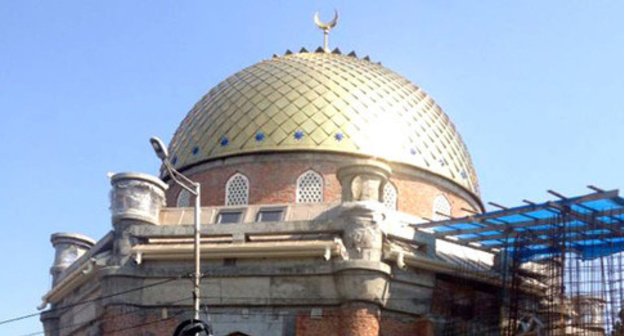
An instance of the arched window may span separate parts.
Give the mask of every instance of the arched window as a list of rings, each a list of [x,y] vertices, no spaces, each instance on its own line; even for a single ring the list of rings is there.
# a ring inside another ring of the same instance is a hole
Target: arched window
[[[434,200],[433,204],[432,215],[432,219],[436,221],[449,219],[451,214],[451,207],[450,203],[447,198],[443,195],[438,195]]]
[[[239,173],[237,173],[230,178],[226,183],[225,198],[225,205],[247,205],[248,203],[249,183],[247,177]]]
[[[388,182],[384,185],[382,197],[383,203],[388,209],[395,210],[397,209],[397,191],[393,184],[389,182]]]
[[[297,180],[296,199],[296,203],[319,203],[323,201],[323,179],[321,175],[312,170],[308,170],[299,176]]]
[[[178,195],[176,202],[176,206],[179,207],[190,207],[190,198],[191,194],[187,191],[188,190],[182,189]]]

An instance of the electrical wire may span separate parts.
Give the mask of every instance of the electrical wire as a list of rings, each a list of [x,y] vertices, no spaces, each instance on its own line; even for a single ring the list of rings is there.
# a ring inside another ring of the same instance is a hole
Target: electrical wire
[[[188,275],[172,277],[165,280],[151,284],[134,288],[120,292],[107,295],[89,300],[81,301],[66,305],[52,308],[52,309],[45,311],[46,312],[57,311],[71,308],[80,305],[97,301],[111,297],[117,296],[139,290],[156,286],[177,280],[191,277]],[[3,320],[0,321],[0,325],[2,325],[37,316],[45,312],[36,312],[16,317]],[[220,278],[225,276],[213,274],[207,274],[201,277],[204,278]],[[260,299],[263,297],[230,297],[228,298],[241,299]],[[371,276],[363,271],[362,274],[350,274],[350,276]],[[309,298],[288,298],[286,299],[299,300],[304,300]],[[233,275],[229,277],[236,277],[241,275]],[[206,297],[209,298],[221,298],[219,297]]]
[[[202,305],[204,314],[214,316],[261,316],[265,317],[284,316],[295,316],[301,312],[293,311],[271,312],[212,312],[207,310],[208,305]],[[100,322],[108,321],[147,309],[146,307],[136,307],[135,309],[108,316],[102,319],[95,319]],[[133,325],[126,328],[113,330],[106,332],[114,332],[131,329],[161,321],[168,320],[181,315],[185,312],[182,311],[167,318]],[[66,325],[52,330],[57,331],[77,326],[77,330],[94,322],[94,320],[84,322]],[[185,297],[174,301],[160,304],[160,306],[170,306],[183,301],[192,299],[192,297]],[[406,300],[427,302],[430,300],[410,297],[406,298],[389,298],[386,300]],[[339,313],[333,313],[323,312],[322,317],[344,317]],[[35,336],[44,334],[44,331],[40,331],[22,335],[19,336]],[[261,299],[261,297],[228,297],[234,299]],[[202,296],[201,299],[206,300],[220,297],[214,296]],[[309,298],[287,298],[293,300],[311,299]],[[323,301],[323,298],[314,298],[315,302]],[[239,320],[232,319],[231,322],[235,322]],[[326,299],[333,302],[336,300],[330,299]],[[308,303],[304,306],[310,306]],[[224,320],[219,321],[224,323]]]
[[[110,330],[106,330],[106,333],[117,332],[129,330],[157,323],[159,323],[176,318],[184,313],[183,311],[182,311],[166,318],[162,318],[152,321],[145,322],[137,324],[122,328]]]
[[[0,321],[0,325],[2,325],[37,316],[49,312],[59,312],[71,308],[85,304],[99,301],[108,298],[126,294],[135,291],[157,286],[181,279],[190,277],[188,275],[172,277],[158,282],[150,284],[95,298],[52,308],[44,312],[39,312],[16,317]],[[282,298],[276,299],[282,302],[288,302],[295,301],[299,302],[312,300],[318,302],[329,301],[334,304],[337,300],[329,298],[292,297],[290,298]],[[411,297],[395,297],[385,299],[385,301],[413,301],[417,303],[421,300],[425,303],[426,299]],[[252,315],[275,316],[273,313],[227,313],[213,312],[214,315]],[[240,296],[238,297],[228,297],[228,299],[266,300],[272,300],[272,298],[247,296]],[[223,277],[223,275],[211,274],[205,274],[202,278]],[[201,298],[205,300],[222,298],[219,296],[202,296]],[[24,335],[25,336],[33,336],[42,334],[44,332],[38,332]],[[353,274],[350,276],[370,276],[364,272],[361,274]],[[302,303],[301,306],[310,306],[310,303]],[[72,325],[68,325],[58,329],[70,327]],[[168,304],[173,304],[180,301],[176,301]],[[137,311],[144,309],[144,307],[136,310]],[[331,316],[325,313],[324,316]],[[92,321],[86,322],[91,323]],[[114,316],[114,318],[119,316]]]
[[[75,329],[79,329],[90,324],[94,322],[94,321],[101,322],[109,321],[113,319],[144,310],[146,307],[135,307],[135,309],[119,313],[106,316],[104,318],[100,318],[83,322],[70,324],[60,327],[48,330],[54,332],[73,327],[78,327]],[[177,300],[161,304],[162,305],[172,305],[183,301],[192,299],[192,296],[188,296]],[[45,333],[45,331],[39,331],[21,335],[19,336],[34,336],[41,335]],[[174,314],[177,316],[180,314]]]
[[[296,316],[302,313],[299,311],[293,311],[267,312],[258,311],[254,312],[228,312],[208,311],[208,305],[202,305],[203,314],[210,316],[221,316],[228,317],[241,316],[245,317],[252,316],[270,317],[283,316]],[[99,322],[108,321],[147,309],[147,307],[135,307],[135,309],[122,312],[117,314],[106,316],[105,318],[92,320],[86,322],[62,326],[53,330],[56,331],[72,327],[78,325],[79,329],[96,321]],[[186,312],[183,310],[170,316],[151,321],[143,322],[122,328],[111,330],[106,330],[106,332],[116,332],[133,329],[173,319],[182,315]],[[324,311],[321,317],[328,318],[343,318],[344,314],[334,311]],[[160,306],[170,306],[185,300],[191,299],[193,297],[186,297],[173,301],[160,304]],[[219,319],[219,323],[228,322],[240,322],[240,320],[232,318],[227,320]],[[36,332],[22,335],[20,336],[35,336],[43,334],[45,332]],[[390,298],[387,300],[418,300],[415,298]],[[201,296],[202,299],[219,298],[211,296]],[[235,297],[238,298],[260,298],[258,297]],[[418,299],[419,300],[428,301],[427,299]],[[322,298],[316,298],[317,301]],[[291,298],[294,299],[301,299],[299,298]]]
[[[92,299],[81,301],[66,305],[52,308],[46,311],[45,312],[52,312],[59,311],[75,307],[84,304],[94,302],[108,298],[117,296],[129,293],[135,291],[157,286],[189,276],[177,276],[158,282],[147,285],[142,286],[107,295],[102,296]],[[0,321],[0,325],[2,325],[37,316],[41,315],[43,312],[38,312],[7,319]]]

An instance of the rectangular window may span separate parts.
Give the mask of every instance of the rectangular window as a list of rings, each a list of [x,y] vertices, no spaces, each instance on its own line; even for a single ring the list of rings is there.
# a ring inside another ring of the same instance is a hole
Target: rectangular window
[[[242,218],[242,211],[223,211],[218,214],[217,221],[218,224],[237,223],[241,222]]]
[[[284,210],[283,208],[263,208],[265,209],[260,209],[257,214],[256,221],[259,222],[274,222],[281,221],[283,220]]]

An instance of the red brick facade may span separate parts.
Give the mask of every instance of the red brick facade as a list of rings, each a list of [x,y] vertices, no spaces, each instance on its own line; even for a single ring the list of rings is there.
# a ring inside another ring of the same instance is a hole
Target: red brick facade
[[[181,316],[182,311],[161,310],[158,312],[154,309],[139,309],[135,307],[107,307],[105,312],[99,319],[100,324],[99,331],[102,335],[113,336],[160,335],[172,335],[175,329],[182,319]]]
[[[375,336],[379,335],[379,316],[377,307],[369,307],[363,303],[359,305],[354,305],[337,309],[324,309],[322,317],[314,318],[309,315],[299,315],[296,319],[296,336],[314,336],[318,335],[335,336]]]
[[[296,184],[297,178],[306,171],[312,170],[318,173],[323,177],[324,183],[323,197],[325,202],[330,202],[340,199],[341,186],[335,176],[336,166],[330,163],[322,162],[291,162],[275,161],[277,162],[245,163],[224,167],[213,168],[190,176],[193,180],[201,182],[202,186],[202,205],[209,206],[220,206],[225,204],[225,187],[228,180],[237,173],[245,175],[249,181],[249,204],[256,204],[295,203]],[[175,204],[175,196],[180,191],[177,187],[169,198],[169,204]]]
[[[433,202],[438,195],[443,195],[451,203],[451,216],[459,217],[471,214],[461,209],[471,209],[478,212],[478,209],[474,209],[468,202],[452,193],[432,184],[422,181],[398,177],[391,177],[390,180],[396,186],[398,193],[398,210],[408,213],[429,218],[433,218]]]
[[[424,318],[418,319],[413,319],[410,321],[402,319],[382,317],[380,324],[380,332],[379,336],[435,336],[434,324],[429,320]]]
[[[313,317],[308,313],[298,313],[295,319],[295,336],[414,336],[434,336],[433,324],[429,320],[411,318],[407,320],[390,315],[386,316],[380,313],[377,307],[365,304],[352,304],[341,308],[323,309],[321,316]],[[135,307],[109,307],[99,320],[100,324],[98,334],[109,336],[133,336],[137,335],[164,336],[172,335],[176,327],[183,320],[184,312],[179,310],[169,310],[164,313],[155,309],[138,311]],[[253,334],[249,336],[263,336]]]
[[[188,174],[191,179],[202,183],[202,206],[221,206],[225,204],[225,192],[227,180],[237,173],[245,175],[249,181],[249,204],[265,204],[294,203],[296,199],[296,184],[299,176],[309,170],[315,171],[323,177],[324,183],[323,198],[325,202],[339,201],[341,194],[341,187],[336,175],[336,170],[345,163],[340,163],[335,160],[303,159],[296,157],[291,158],[286,154],[282,157],[276,155],[273,160],[241,162],[208,167],[198,172]],[[407,213],[428,218],[432,218],[433,201],[437,195],[443,195],[450,201],[453,216],[460,216],[470,214],[461,208],[477,210],[468,202],[459,196],[435,184],[402,174],[393,174],[389,181],[396,187],[398,194],[398,210]],[[180,187],[172,186],[167,195],[167,204],[175,207],[177,195],[180,191]]]

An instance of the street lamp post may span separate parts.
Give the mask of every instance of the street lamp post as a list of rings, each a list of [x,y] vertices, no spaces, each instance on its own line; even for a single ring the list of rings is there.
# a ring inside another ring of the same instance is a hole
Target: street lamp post
[[[160,159],[173,181],[193,195],[195,196],[194,217],[194,258],[195,268],[193,276],[193,299],[194,313],[193,318],[198,321],[200,320],[199,316],[200,308],[200,281],[201,277],[200,260],[200,218],[201,214],[200,195],[200,183],[191,180],[176,170],[169,162],[167,149],[163,142],[157,137],[151,137],[150,142],[156,154]]]

